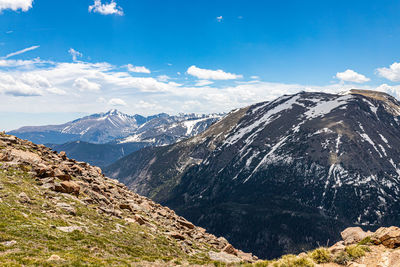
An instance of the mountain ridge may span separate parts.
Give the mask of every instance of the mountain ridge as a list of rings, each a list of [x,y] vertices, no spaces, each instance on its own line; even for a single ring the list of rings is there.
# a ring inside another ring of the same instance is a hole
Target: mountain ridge
[[[123,158],[104,170],[108,175],[125,183],[132,189],[172,208],[212,232],[225,235],[238,247],[251,250],[261,257],[273,257],[314,247],[319,243],[338,240],[339,230],[352,225],[363,225],[373,228],[379,225],[392,225],[399,219],[397,198],[400,191],[399,151],[400,143],[399,102],[383,92],[353,90],[344,94],[311,93],[307,92],[283,96],[273,101],[260,103],[232,112],[199,135],[167,147],[145,149]],[[276,245],[286,239],[283,246]],[[247,220],[239,215],[246,214]],[[224,223],[218,223],[224,217]]]

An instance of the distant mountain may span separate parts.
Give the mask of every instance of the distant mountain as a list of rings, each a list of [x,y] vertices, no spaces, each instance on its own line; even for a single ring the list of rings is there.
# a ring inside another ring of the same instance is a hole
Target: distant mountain
[[[177,116],[160,116],[145,123],[138,128],[133,135],[127,137],[121,140],[116,140],[117,144],[143,142],[153,146],[160,146],[172,144],[183,139],[194,136],[204,131],[211,125],[222,118],[224,114],[200,114],[202,115],[194,114],[181,114]]]
[[[225,114],[210,114],[206,115],[188,114],[181,114],[174,116],[163,113],[146,117],[139,115],[135,115],[131,116],[120,112],[116,110],[112,110],[108,112],[90,115],[61,125],[39,126],[28,126],[9,132],[20,138],[29,140],[33,142],[45,144],[58,151],[64,151],[71,157],[78,160],[88,162],[100,167],[104,167],[131,153],[147,146],[159,146],[168,145],[200,133],[206,129],[212,124],[220,119]]]
[[[256,104],[232,112],[200,134],[196,136],[169,146],[145,148],[119,160],[105,170],[108,175],[121,181],[137,192],[150,197],[166,205],[215,234],[226,236],[234,245],[262,257],[274,257],[287,253],[297,252],[339,240],[339,232],[347,226],[360,225],[370,228],[399,223],[400,217],[400,103],[389,95],[375,91],[352,90],[343,94],[310,93],[304,92],[293,95],[285,95],[273,101]]]
[[[59,144],[79,140],[94,143],[106,143],[118,138],[123,138],[131,134],[141,125],[151,119],[156,118],[154,116],[147,118],[140,115],[131,116],[120,112],[114,109],[106,113],[99,113],[88,116],[60,125],[36,126],[26,126],[10,132],[9,133],[23,139],[27,139],[33,142],[42,144],[47,143]],[[163,113],[157,116],[164,116]]]

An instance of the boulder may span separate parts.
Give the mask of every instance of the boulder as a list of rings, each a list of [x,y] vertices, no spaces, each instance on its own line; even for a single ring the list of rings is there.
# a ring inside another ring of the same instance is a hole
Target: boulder
[[[383,227],[379,228],[372,236],[372,238],[376,244],[382,244],[387,247],[392,249],[395,248],[400,247],[400,228],[393,226],[387,228]]]
[[[222,251],[227,253],[229,254],[236,255],[237,257],[238,252],[231,244],[227,244],[222,250]]]
[[[344,244],[344,241],[340,241],[336,243],[332,246],[328,248],[328,250],[331,254],[335,254],[341,251],[344,251],[346,247]]]
[[[195,227],[193,224],[185,220],[179,219],[176,221],[181,225],[185,227],[190,229],[194,229]]]
[[[64,181],[60,183],[55,183],[54,187],[56,192],[67,193],[72,194],[79,195],[80,189],[79,185],[72,181]]]
[[[71,180],[71,176],[62,171],[58,168],[54,169],[54,176],[60,179],[60,180],[67,181]]]
[[[345,245],[347,245],[354,244],[359,242],[368,236],[366,232],[365,232],[359,227],[348,227],[350,228],[346,228],[342,233],[341,231],[341,235]]]

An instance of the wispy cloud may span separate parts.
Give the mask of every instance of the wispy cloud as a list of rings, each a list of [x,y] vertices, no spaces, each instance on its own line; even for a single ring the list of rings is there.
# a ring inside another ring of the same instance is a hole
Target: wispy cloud
[[[128,64],[127,66],[126,64],[126,69],[127,67],[128,71],[138,73],[145,73],[149,74],[152,72],[149,69],[144,66],[133,66],[132,64]]]
[[[124,14],[123,10],[121,7],[117,6],[117,3],[113,0],[110,3],[106,4],[102,4],[101,0],[95,0],[93,5],[89,6],[88,10],[91,12],[98,13],[104,15],[116,15],[123,16]]]
[[[82,57],[83,55],[83,54],[76,50],[72,48],[71,47],[68,51],[68,52],[72,57],[73,61],[77,61],[78,57]]]
[[[31,46],[33,47],[29,47],[15,52],[9,54],[4,57],[6,59],[10,58],[11,57],[25,53],[29,51],[35,50],[36,49],[40,47],[41,46]]]

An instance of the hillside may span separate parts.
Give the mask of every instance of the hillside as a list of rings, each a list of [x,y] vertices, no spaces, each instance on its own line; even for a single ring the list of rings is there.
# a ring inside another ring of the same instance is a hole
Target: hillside
[[[58,145],[56,144],[45,144],[56,151],[62,151],[66,152],[67,156],[80,161],[84,161],[101,168],[105,167],[113,163],[119,159],[123,157],[144,147],[149,145],[146,143],[135,142],[129,143],[118,143],[96,144],[80,141],[76,141]]]
[[[251,262],[255,260],[253,256],[235,249],[223,238],[209,234],[202,228],[196,226],[171,210],[128,190],[123,184],[103,176],[99,168],[67,158],[63,152],[59,154],[42,145],[38,145],[1,133],[0,142],[0,264],[10,266],[79,266],[85,265],[98,266],[122,265],[155,266],[167,266],[185,264],[209,264],[223,262]]]
[[[287,253],[296,253],[339,240],[339,232],[347,226],[362,225],[368,229],[375,229],[383,225],[395,225],[399,221],[400,167],[400,142],[399,101],[384,93],[371,91],[353,90],[343,94],[310,93],[304,92],[293,95],[285,95],[273,101],[261,103],[232,112],[202,133],[192,138],[167,147],[145,148],[120,160],[105,170],[108,175],[126,184],[133,190],[168,206],[214,234],[226,236],[236,247],[250,251],[261,257],[275,257]]]

